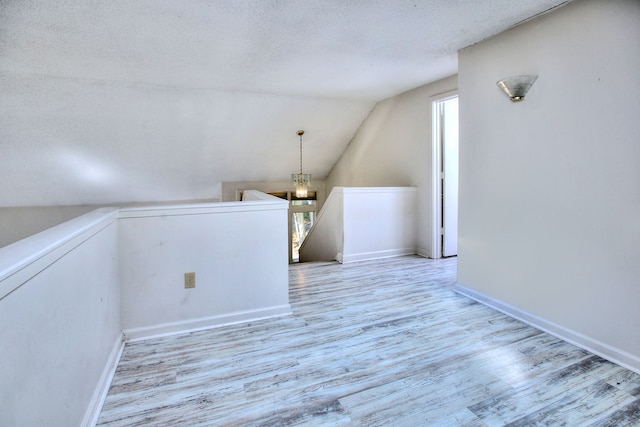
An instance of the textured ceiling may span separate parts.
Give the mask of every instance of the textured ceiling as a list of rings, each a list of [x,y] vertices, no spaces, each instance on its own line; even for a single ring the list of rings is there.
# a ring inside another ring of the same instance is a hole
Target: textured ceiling
[[[524,20],[565,2],[561,0],[425,0],[220,0],[216,1],[146,0],[0,0],[0,206],[79,204],[218,198],[220,181],[283,180],[298,169],[296,129],[305,128],[305,171],[324,178],[377,101],[457,72],[457,50],[500,32]]]

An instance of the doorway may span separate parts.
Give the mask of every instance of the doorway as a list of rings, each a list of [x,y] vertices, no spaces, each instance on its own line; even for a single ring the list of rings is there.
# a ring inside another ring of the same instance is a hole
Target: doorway
[[[458,105],[458,97],[457,92],[451,92],[434,99],[432,103],[433,119],[433,229],[432,258],[457,256],[458,224],[458,178],[459,174],[458,147],[459,134]]]
[[[317,193],[314,191],[308,191],[308,196],[304,198],[299,198],[295,196],[295,192],[289,191],[284,192],[276,192],[268,193],[274,196],[288,200],[289,204],[288,234],[289,250],[289,264],[299,262],[299,249],[315,221],[318,207],[317,202]]]

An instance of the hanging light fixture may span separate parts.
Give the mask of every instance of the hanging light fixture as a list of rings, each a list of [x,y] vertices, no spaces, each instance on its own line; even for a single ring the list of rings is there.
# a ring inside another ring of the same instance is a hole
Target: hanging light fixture
[[[495,84],[507,95],[512,102],[517,102],[522,101],[529,90],[538,77],[537,75],[523,75],[502,79]]]
[[[311,174],[304,174],[302,166],[302,137],[304,133],[304,130],[298,130],[297,135],[299,136],[300,152],[300,174],[292,174],[291,178],[296,190],[296,197],[301,198],[306,198],[308,194],[308,187],[311,182]]]

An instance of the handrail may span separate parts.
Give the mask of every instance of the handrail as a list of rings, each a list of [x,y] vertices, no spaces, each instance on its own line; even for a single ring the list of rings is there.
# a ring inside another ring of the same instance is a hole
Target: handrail
[[[73,249],[113,222],[118,219],[118,208],[100,208],[93,211],[6,246],[0,249],[0,301],[31,278]]]
[[[191,214],[216,213],[279,209],[288,208],[288,203],[282,199],[254,190],[244,191],[250,198],[244,201],[172,205],[160,205],[120,208],[100,208],[8,245],[0,249],[0,300],[1,300],[45,268],[89,238],[119,218],[128,218],[154,216],[187,215]]]

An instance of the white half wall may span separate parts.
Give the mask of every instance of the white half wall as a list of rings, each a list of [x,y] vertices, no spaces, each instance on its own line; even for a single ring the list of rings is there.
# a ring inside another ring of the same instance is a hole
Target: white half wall
[[[459,56],[460,134],[460,180],[458,282],[475,294],[553,325],[559,333],[611,359],[640,371],[640,309],[640,166],[640,2],[633,0],[612,1],[579,0],[495,37],[462,50]],[[540,75],[523,102],[511,103],[494,83],[501,78],[523,74]]]
[[[120,213],[119,235],[122,320],[126,338],[132,340],[170,333],[181,332],[241,321],[290,313],[288,298],[287,218],[288,202],[267,195],[271,200],[228,202],[203,205],[122,209]],[[196,286],[192,289],[184,289],[184,275],[188,271],[196,274]]]
[[[288,301],[287,202],[259,192],[248,191],[244,193],[251,201],[244,202],[144,207],[123,209],[101,208],[0,249],[0,401],[0,425],[94,425],[124,345],[123,338],[140,339],[155,335],[176,333],[291,313]],[[196,272],[196,288],[184,289],[184,272]]]
[[[413,187],[374,187],[372,188],[343,188],[344,222],[344,245],[342,257],[342,263],[412,254],[416,253],[416,236],[417,216],[416,201],[417,189]]]
[[[416,201],[417,189],[412,187],[376,187],[352,188],[334,187],[309,234],[306,238],[300,250],[301,261],[336,260],[343,263],[411,254],[416,254],[416,218],[417,214]]]
[[[111,368],[115,367],[122,345],[119,311],[120,303],[118,280],[117,209],[100,209],[0,249],[0,403],[0,426],[69,425],[90,425],[102,402],[101,392],[109,385]]]
[[[434,96],[452,91],[457,89],[457,75],[447,78],[378,102],[360,128],[339,160],[326,178],[326,188],[329,193],[333,187],[360,187],[409,186],[417,188],[417,222],[414,230],[417,238],[418,254],[431,258],[432,236],[432,101]]]

